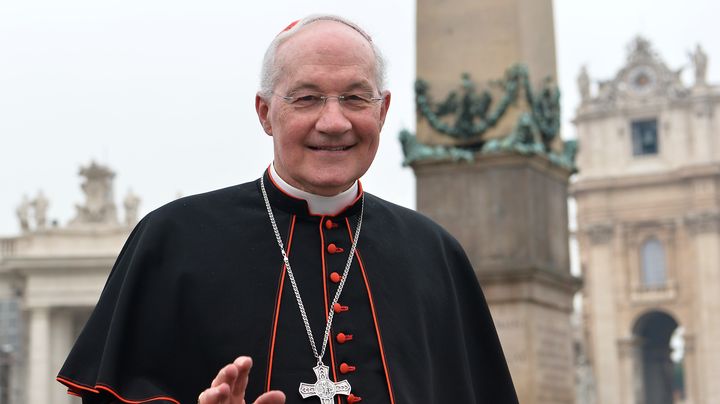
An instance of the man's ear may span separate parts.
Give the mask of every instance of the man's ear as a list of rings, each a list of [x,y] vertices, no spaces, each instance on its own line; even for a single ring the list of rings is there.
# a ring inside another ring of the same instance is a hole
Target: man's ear
[[[256,113],[257,113],[259,120],[266,134],[272,137],[272,127],[270,121],[268,117],[269,109],[269,105],[259,92],[256,94],[255,103]]]
[[[382,128],[384,124],[387,113],[390,105],[391,97],[391,93],[388,91],[384,91],[381,96],[383,100],[382,100],[380,116],[380,128]]]

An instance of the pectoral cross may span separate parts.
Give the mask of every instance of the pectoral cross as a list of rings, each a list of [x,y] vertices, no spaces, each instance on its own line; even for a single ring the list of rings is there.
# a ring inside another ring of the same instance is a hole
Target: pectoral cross
[[[329,380],[328,374],[329,368],[321,363],[312,369],[316,375],[317,380],[314,384],[300,383],[299,392],[303,399],[314,396],[320,397],[321,404],[333,404],[334,398],[337,394],[345,395],[349,395],[351,391],[351,386],[347,380],[342,381],[337,383]]]

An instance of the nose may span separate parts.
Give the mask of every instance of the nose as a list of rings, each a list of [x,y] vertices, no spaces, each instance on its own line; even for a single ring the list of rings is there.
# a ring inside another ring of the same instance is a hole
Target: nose
[[[321,109],[316,124],[316,128],[320,133],[337,134],[341,134],[347,132],[352,128],[352,124],[345,114],[344,110],[337,98],[336,97],[326,99],[324,104]]]

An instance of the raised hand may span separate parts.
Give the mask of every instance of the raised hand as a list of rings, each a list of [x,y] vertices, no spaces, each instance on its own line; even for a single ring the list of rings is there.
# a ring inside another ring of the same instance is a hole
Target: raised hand
[[[245,397],[245,392],[249,377],[249,373],[252,366],[252,358],[240,356],[234,362],[223,367],[212,382],[211,387],[202,392],[198,398],[198,404],[246,404]],[[270,391],[259,396],[253,404],[285,404],[285,395],[279,391]]]

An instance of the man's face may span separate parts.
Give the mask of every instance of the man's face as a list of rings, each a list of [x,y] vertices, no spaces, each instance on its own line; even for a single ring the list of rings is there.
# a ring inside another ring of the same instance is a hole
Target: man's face
[[[379,136],[389,105],[390,93],[379,94],[375,74],[375,61],[371,46],[359,33],[341,23],[329,21],[319,21],[308,25],[280,46],[277,51],[276,62],[280,72],[274,90],[275,95],[265,99],[256,95],[256,110],[266,133],[273,137],[275,167],[279,175],[288,183],[307,192],[328,196],[335,195],[347,189],[367,171],[375,156],[379,142]],[[328,99],[324,105],[308,109],[299,108],[284,101],[281,96],[309,93],[333,96],[368,93],[384,99],[364,109],[355,110],[341,106],[336,98]]]

